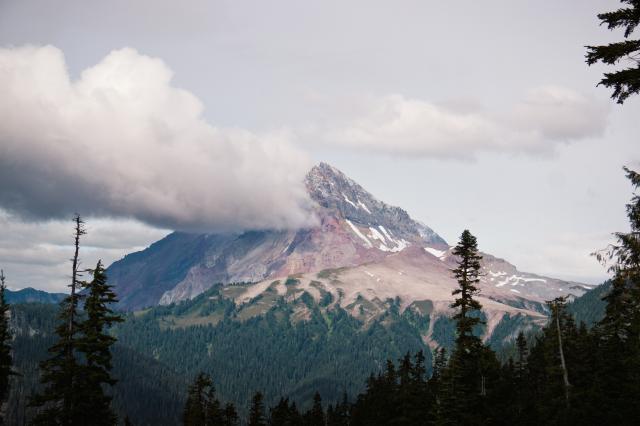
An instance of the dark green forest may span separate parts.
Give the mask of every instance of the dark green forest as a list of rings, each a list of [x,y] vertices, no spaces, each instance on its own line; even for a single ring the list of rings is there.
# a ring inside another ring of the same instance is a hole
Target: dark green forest
[[[219,297],[220,286],[216,287],[192,300],[176,305],[156,307],[145,312],[125,314],[125,321],[112,329],[118,340],[113,349],[113,376],[119,381],[113,389],[113,407],[122,419],[127,415],[134,425],[180,424],[189,384],[200,371],[213,378],[218,397],[235,404],[242,418],[248,414],[254,390],[262,390],[266,406],[277,406],[282,396],[303,411],[311,407],[316,390],[326,404],[342,403],[345,392],[351,402],[371,385],[370,374],[386,371],[388,359],[396,361],[404,358],[406,353],[416,354],[421,350],[424,357],[425,378],[431,374],[433,359],[430,351],[421,340],[416,324],[420,319],[408,312],[401,315],[390,310],[389,317],[364,329],[358,321],[341,309],[337,309],[326,319],[316,306],[309,321],[295,323],[290,320],[292,307],[283,302],[265,314],[242,321],[237,320],[238,309],[232,300]],[[32,413],[27,407],[28,399],[39,387],[38,366],[47,356],[47,348],[53,345],[59,307],[55,304],[23,303],[12,305],[11,327],[15,336],[13,341],[14,367],[21,375],[13,378],[6,418],[6,424],[20,424]],[[603,284],[568,305],[567,311],[591,324],[601,319],[606,304],[600,299],[609,286]],[[175,327],[172,323],[196,309],[204,318],[216,312],[224,312],[224,318],[215,324]],[[455,340],[455,322],[444,318],[439,320],[437,340],[450,352]],[[496,348],[501,359],[517,353],[516,345],[512,344]],[[495,341],[500,341],[500,330],[495,330]]]

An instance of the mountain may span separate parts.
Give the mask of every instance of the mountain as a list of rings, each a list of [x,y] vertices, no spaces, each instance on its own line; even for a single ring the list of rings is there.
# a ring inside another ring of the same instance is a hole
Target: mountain
[[[307,174],[305,182],[310,198],[314,201],[318,225],[307,229],[272,231],[250,231],[239,234],[189,234],[176,232],[153,244],[146,250],[128,255],[111,265],[107,272],[119,295],[122,309],[134,310],[159,304],[170,304],[193,298],[220,282],[228,286],[222,294],[240,304],[246,304],[270,291],[289,304],[306,293],[319,303],[323,298],[332,300],[324,309],[341,308],[366,324],[382,316],[390,307],[389,301],[397,300],[401,311],[410,308],[435,323],[438,317],[450,315],[451,292],[457,286],[449,271],[455,264],[450,245],[431,228],[411,218],[406,211],[380,201],[340,171],[325,163],[320,163]],[[546,317],[545,301],[560,296],[578,297],[592,286],[522,272],[508,262],[485,253],[480,298],[488,323],[485,339],[489,337],[504,318],[521,315],[533,323],[543,323]],[[427,330],[423,336],[424,341],[431,342],[433,330]],[[271,305],[263,301],[259,313],[267,312]],[[273,303],[278,303],[275,297],[265,297]],[[233,283],[246,283],[241,286],[229,286]]]
[[[55,304],[61,302],[67,294],[62,293],[51,293],[29,287],[18,290],[6,290],[5,295],[7,303],[12,304],[35,302],[40,303],[48,303]]]

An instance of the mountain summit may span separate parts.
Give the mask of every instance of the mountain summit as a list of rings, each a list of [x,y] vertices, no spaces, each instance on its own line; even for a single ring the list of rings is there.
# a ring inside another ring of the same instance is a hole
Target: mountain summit
[[[118,293],[122,308],[133,310],[157,304],[167,304],[193,298],[219,283],[230,285],[227,296],[242,304],[250,304],[266,293],[292,302],[305,292],[317,301],[325,300],[327,309],[339,306],[366,323],[380,316],[396,303],[400,310],[417,309],[423,316],[447,315],[455,286],[450,270],[455,264],[450,245],[431,228],[411,218],[405,210],[382,202],[340,171],[324,162],[311,168],[304,181],[318,220],[316,225],[307,229],[249,231],[239,234],[191,234],[175,232],[140,252],[130,254],[109,266],[108,274]],[[488,333],[507,315],[522,315],[533,321],[544,320],[546,300],[559,296],[579,296],[591,287],[517,271],[516,267],[503,260],[484,253],[480,300],[488,317]],[[261,312],[269,306],[262,300],[263,306],[255,312]],[[431,331],[423,337],[428,341]]]

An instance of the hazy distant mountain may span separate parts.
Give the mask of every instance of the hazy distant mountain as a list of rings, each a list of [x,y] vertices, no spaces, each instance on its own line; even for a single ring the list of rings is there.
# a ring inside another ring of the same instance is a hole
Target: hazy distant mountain
[[[409,308],[433,319],[450,314],[451,292],[456,285],[449,270],[456,264],[448,243],[429,227],[413,219],[401,208],[388,205],[378,200],[358,184],[330,165],[322,163],[313,168],[306,177],[306,186],[311,198],[316,204],[315,210],[319,224],[314,228],[285,231],[253,231],[240,234],[197,234],[174,233],[143,251],[131,254],[110,266],[108,272],[111,283],[115,285],[123,308],[133,310],[156,304],[167,304],[195,297],[218,283],[256,283],[231,289],[228,295],[238,303],[248,303],[266,291],[272,291],[289,303],[306,292],[317,301],[329,296],[332,302],[327,308],[339,306],[366,323],[381,316],[389,307],[388,300],[397,300],[402,311]],[[487,337],[506,316],[521,315],[534,322],[543,322],[546,316],[544,302],[558,296],[580,296],[592,286],[521,272],[507,261],[485,254],[480,300],[487,316]],[[423,338],[429,342],[433,330],[427,330]]]
[[[67,295],[63,293],[51,293],[35,289],[29,287],[15,291],[7,289],[5,294],[7,303],[11,304],[35,302],[44,303],[59,303]]]

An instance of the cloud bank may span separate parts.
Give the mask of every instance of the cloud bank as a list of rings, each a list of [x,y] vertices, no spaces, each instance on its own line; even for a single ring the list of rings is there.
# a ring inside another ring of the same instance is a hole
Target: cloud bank
[[[396,155],[467,159],[472,158],[482,152],[491,152],[547,155],[554,152],[558,145],[571,143],[579,140],[602,135],[605,129],[609,110],[608,104],[563,87],[548,86],[530,90],[523,99],[503,113],[498,113],[476,108],[442,105],[398,95],[371,97],[364,101],[359,113],[341,126],[327,126],[323,133],[323,139],[326,143]]]
[[[307,195],[302,182],[309,165],[307,156],[291,144],[284,136],[275,134],[259,135],[244,130],[215,128],[202,119],[203,104],[192,94],[171,85],[172,72],[161,60],[142,55],[130,48],[113,51],[98,64],[83,71],[79,79],[71,81],[62,52],[57,47],[27,47],[0,50],[0,207],[24,217],[37,219],[66,218],[75,211],[85,215],[134,218],[155,226],[173,229],[207,231],[300,227],[312,222]]]

